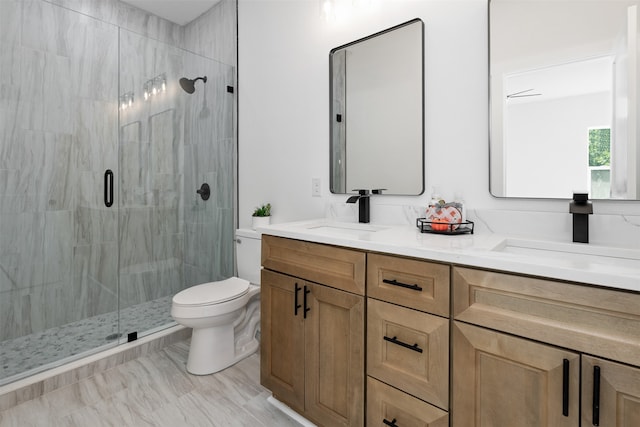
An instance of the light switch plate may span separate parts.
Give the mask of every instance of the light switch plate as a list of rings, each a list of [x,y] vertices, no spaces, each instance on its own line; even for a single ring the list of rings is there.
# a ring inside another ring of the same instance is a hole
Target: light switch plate
[[[316,177],[312,179],[312,191],[311,195],[314,197],[320,197],[321,195],[321,179]]]

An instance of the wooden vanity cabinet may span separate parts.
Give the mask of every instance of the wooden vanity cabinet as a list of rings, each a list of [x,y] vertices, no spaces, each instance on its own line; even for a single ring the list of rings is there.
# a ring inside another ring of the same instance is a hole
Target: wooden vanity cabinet
[[[528,276],[443,264],[406,257],[374,253],[265,235],[262,240],[261,327],[261,382],[275,397],[320,426],[391,425],[433,427],[576,427],[583,426],[640,427],[640,294]]]
[[[452,380],[452,427],[573,426],[640,426],[640,348],[640,294],[538,278],[454,266],[452,274],[453,297]],[[594,371],[599,371],[599,397],[597,424],[593,423]]]
[[[365,389],[364,376],[364,324],[365,320],[364,277],[366,256],[363,252],[264,235],[262,241],[261,316],[261,384],[271,390],[275,398],[290,406],[308,419],[321,426],[363,426]]]

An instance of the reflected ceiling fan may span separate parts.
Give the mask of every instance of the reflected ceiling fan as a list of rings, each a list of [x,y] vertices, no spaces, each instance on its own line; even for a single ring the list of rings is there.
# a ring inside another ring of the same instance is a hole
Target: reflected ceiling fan
[[[536,96],[540,96],[543,94],[539,93],[527,93],[535,90],[532,88],[530,89],[529,89],[517,92],[511,94],[507,94],[506,97],[508,99],[516,98],[529,97]]]

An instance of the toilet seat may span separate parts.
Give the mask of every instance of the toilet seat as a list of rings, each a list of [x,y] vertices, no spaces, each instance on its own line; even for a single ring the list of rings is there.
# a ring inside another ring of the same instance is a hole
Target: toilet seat
[[[207,283],[190,287],[176,294],[173,298],[173,304],[177,306],[190,307],[196,307],[220,304],[242,297],[248,293],[250,282],[246,280],[236,277],[232,277],[221,281]]]

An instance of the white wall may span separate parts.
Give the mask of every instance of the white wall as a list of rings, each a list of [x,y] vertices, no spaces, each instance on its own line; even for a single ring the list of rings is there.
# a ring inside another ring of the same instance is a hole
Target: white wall
[[[589,168],[589,128],[610,126],[611,116],[611,93],[601,92],[582,95],[513,104],[506,109],[507,117],[505,129],[505,138],[509,141],[505,150],[505,195],[527,197],[541,194],[541,188],[548,197],[565,198],[571,195],[573,191],[589,192],[590,173]]]
[[[381,0],[377,11],[352,15],[347,21],[328,23],[321,18],[319,0],[239,0],[239,226],[248,227],[254,206],[269,201],[273,206],[274,223],[322,217],[328,204],[346,201],[345,195],[333,195],[328,191],[329,169],[329,80],[328,54],[332,48],[417,17],[425,21],[425,80],[426,160],[425,195],[412,197],[372,197],[372,221],[376,221],[377,205],[427,205],[432,186],[436,186],[441,196],[450,200],[456,195],[463,197],[470,208],[559,212],[568,212],[567,200],[545,201],[529,199],[495,199],[488,192],[488,115],[487,0]],[[594,202],[594,213],[640,214],[640,202]],[[311,177],[322,178],[322,197],[311,197]]]

